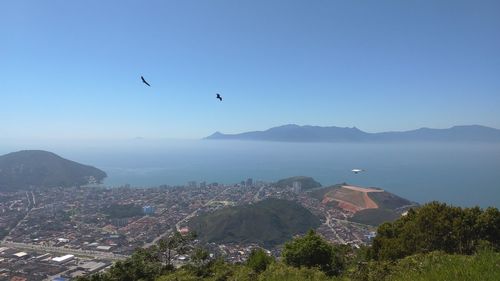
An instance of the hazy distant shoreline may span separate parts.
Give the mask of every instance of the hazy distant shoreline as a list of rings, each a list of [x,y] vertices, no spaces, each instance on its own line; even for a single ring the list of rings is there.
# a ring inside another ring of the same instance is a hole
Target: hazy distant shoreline
[[[355,127],[350,128],[331,126],[327,127],[289,124],[271,128],[264,131],[255,131],[232,134],[225,134],[218,132],[204,138],[206,140],[239,140],[262,141],[293,142],[351,142],[355,143],[360,142],[420,142],[425,141],[430,142],[434,141],[443,142],[500,142],[500,130],[493,128],[477,125],[456,126],[445,129],[440,129],[422,128],[408,131],[371,133],[365,132]]]
[[[355,185],[379,187],[420,203],[436,200],[462,206],[500,206],[500,175],[497,170],[500,165],[500,143],[455,143],[427,142],[411,143],[407,142],[393,143],[307,143],[248,141],[209,141],[193,140],[171,141],[142,139],[110,142],[74,142],[62,144],[52,142],[38,143],[28,146],[22,143],[0,146],[1,154],[28,148],[35,148],[51,151],[65,158],[97,167],[108,174],[103,185],[116,186],[127,184],[139,187],[146,187],[164,185],[184,185],[189,181],[217,182],[227,184],[236,183],[248,178],[270,182],[295,175],[305,175],[310,176],[325,185],[347,182]],[[366,173],[354,174],[350,171],[355,168],[365,169]]]
[[[145,141],[144,145],[125,146],[101,154],[99,150],[83,152],[70,151],[73,158],[86,163],[91,163],[109,174],[103,184],[114,186],[128,184],[141,187],[168,185],[183,185],[190,181],[202,181],[229,184],[237,183],[247,178],[269,182],[295,175],[304,175],[313,177],[324,185],[346,182],[363,186],[379,187],[421,203],[437,200],[463,206],[500,206],[500,176],[497,170],[500,165],[500,144],[458,143],[371,143],[367,144],[331,143],[289,143],[216,140],[212,141],[198,141],[159,145],[153,148]],[[366,169],[366,173],[354,174],[350,171],[354,168]]]

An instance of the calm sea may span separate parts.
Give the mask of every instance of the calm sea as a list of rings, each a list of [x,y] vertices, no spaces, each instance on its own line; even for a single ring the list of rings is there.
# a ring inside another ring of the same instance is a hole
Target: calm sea
[[[95,166],[107,172],[106,185],[115,186],[126,184],[141,187],[184,184],[191,180],[224,183],[236,183],[249,178],[256,180],[273,181],[286,177],[297,175],[312,176],[324,185],[346,182],[355,185],[379,187],[403,197],[421,203],[437,200],[463,206],[493,206],[500,207],[500,144],[470,143],[388,143],[381,144],[295,143],[191,140],[187,141],[145,140],[136,140],[98,143],[94,142],[78,142],[59,144],[52,143],[23,145],[19,144],[4,145],[0,147],[0,153],[5,153],[21,149],[44,149],[52,151],[68,159]],[[364,173],[354,174],[350,171],[355,168],[364,169]]]

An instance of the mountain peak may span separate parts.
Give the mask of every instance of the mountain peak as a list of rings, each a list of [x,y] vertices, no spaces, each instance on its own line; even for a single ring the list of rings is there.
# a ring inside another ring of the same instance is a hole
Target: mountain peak
[[[217,131],[212,134],[204,138],[205,139],[218,138],[224,136],[224,134],[220,133],[222,132]]]

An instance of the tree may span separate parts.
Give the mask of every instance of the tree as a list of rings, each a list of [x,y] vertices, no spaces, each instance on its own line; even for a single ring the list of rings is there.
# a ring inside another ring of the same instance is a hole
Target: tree
[[[317,267],[328,275],[337,275],[342,271],[344,266],[342,258],[338,254],[337,249],[330,244],[312,230],[310,230],[305,236],[293,239],[292,241],[286,243],[282,253],[282,257],[285,264],[296,267],[305,267],[310,268]]]
[[[158,242],[158,255],[161,261],[165,263],[168,270],[173,268],[172,262],[174,253],[183,254],[187,252],[189,248],[188,246],[190,241],[196,237],[196,234],[190,233],[184,236],[179,233],[180,232],[175,231],[174,233],[166,238],[162,239]]]
[[[270,265],[273,261],[274,263],[274,259],[273,257],[268,255],[265,251],[259,248],[260,249],[255,249],[251,252],[249,257],[247,261],[247,266],[257,273],[259,273],[266,270],[269,264]]]
[[[191,260],[194,264],[198,265],[206,263],[210,256],[208,251],[202,248],[198,248],[200,247],[196,248],[195,249],[191,255]]]
[[[192,272],[197,276],[199,277],[203,277],[208,276],[210,272],[210,268],[211,264],[209,252],[206,250],[202,248],[198,247],[199,248],[195,248],[191,254],[191,263],[185,267],[188,269]]]
[[[92,275],[88,277],[81,277],[76,280],[81,281],[135,281],[139,280],[144,281],[153,281],[158,277],[164,273],[162,265],[157,258],[157,256],[150,251],[143,249],[139,249],[134,252],[132,256],[123,261],[117,261],[107,272]]]
[[[431,202],[415,210],[410,210],[407,215],[391,223],[385,223],[379,226],[377,235],[374,240],[369,254],[373,259],[382,260],[393,260],[402,258],[410,255],[435,251],[443,251],[448,253],[467,254],[473,254],[481,245],[488,244],[495,249],[500,249],[500,212],[495,208],[489,208],[483,211],[479,207],[469,208],[464,208],[449,206],[443,203]]]
[[[196,236],[193,234],[182,236],[179,232],[175,232],[166,238],[160,240],[159,244],[146,249],[139,248],[130,257],[125,260],[116,262],[106,273],[89,276],[91,277],[81,278],[78,281],[154,281],[160,276],[174,270],[172,262],[175,253],[183,254],[187,252],[189,243]]]
[[[497,208],[489,207],[483,212],[478,216],[477,222],[477,228],[480,233],[482,239],[488,241],[492,245],[495,250],[500,250],[500,212]]]

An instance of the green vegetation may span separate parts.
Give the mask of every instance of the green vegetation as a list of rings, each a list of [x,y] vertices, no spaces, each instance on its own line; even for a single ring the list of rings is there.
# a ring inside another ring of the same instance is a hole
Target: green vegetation
[[[266,247],[270,247],[278,245],[290,239],[293,235],[303,233],[312,228],[316,228],[320,223],[319,219],[308,210],[300,205],[292,201],[275,199],[267,199],[260,202],[253,204],[221,209],[212,213],[201,215],[193,219],[190,223],[190,228],[195,230],[199,235],[200,239],[207,242],[249,242],[258,243]]]
[[[393,223],[386,223],[382,225],[372,247],[365,247],[355,250],[345,245],[331,245],[312,230],[302,237],[298,237],[286,243],[282,252],[281,261],[276,261],[262,250],[253,251],[246,264],[229,264],[220,259],[211,259],[205,250],[198,248],[191,251],[191,258],[188,264],[175,270],[166,257],[171,256],[169,251],[182,252],[192,237],[182,237],[177,233],[167,239],[163,244],[170,247],[156,246],[146,250],[140,249],[130,258],[125,261],[117,263],[106,273],[78,279],[81,281],[126,281],[131,280],[156,281],[199,281],[203,280],[220,281],[300,281],[304,280],[335,281],[345,280],[364,281],[379,281],[452,280],[457,281],[468,280],[500,280],[500,263],[499,242],[500,214],[497,208],[480,209],[476,208],[457,208],[434,202],[411,211],[408,215],[397,220]]]
[[[285,244],[282,255],[284,263],[291,266],[297,267],[318,268],[326,274],[331,276],[340,274],[344,267],[343,257],[341,255],[342,251],[327,242],[312,230],[311,230],[303,237],[297,238]]]
[[[433,253],[425,255],[419,255],[410,258],[406,258],[399,263],[400,269],[395,270],[388,280],[402,280],[476,280],[487,281],[500,280],[500,254],[489,251],[472,256],[450,255],[438,253]]]
[[[0,191],[5,190],[14,190],[30,188],[31,186],[44,187],[60,187],[79,186],[88,184],[90,177],[99,182],[106,177],[106,173],[96,168],[64,159],[50,152],[35,150],[25,150],[0,156]]]
[[[300,267],[301,268],[296,267],[288,266],[282,263],[277,263],[271,265],[268,269],[258,276],[257,280],[262,281],[318,281],[337,280],[336,278],[332,278],[327,276],[326,274],[319,270],[314,268]]]
[[[1,230],[0,228],[0,239],[2,239],[6,236],[8,235],[9,231],[9,229],[2,228]]]
[[[367,195],[382,209],[386,209],[393,210],[404,206],[413,205],[417,204],[406,199],[400,197],[394,194],[385,191],[383,192],[372,192]]]
[[[134,204],[114,204],[103,209],[102,212],[111,218],[128,218],[138,216],[142,216],[143,212],[142,207],[139,206]]]
[[[229,264],[219,259],[208,262],[203,267],[203,271],[199,271],[189,264],[176,270],[160,270],[161,265],[151,260],[142,262],[152,257],[143,250],[139,251],[129,261],[117,263],[106,273],[78,279],[78,281],[130,281],[134,280],[153,281],[213,281],[217,280],[236,281],[343,281],[351,280],[356,281],[424,281],[430,280],[437,281],[453,280],[458,281],[493,281],[500,280],[500,254],[490,251],[483,251],[471,256],[446,254],[441,252],[435,252],[410,256],[397,261],[370,261],[356,264],[351,263],[346,271],[340,276],[328,276],[317,268],[297,267],[290,266],[280,262],[273,262],[263,271],[259,273],[246,265],[239,265]]]
[[[391,193],[383,191],[385,192],[371,192],[367,195],[378,205],[378,209],[367,209],[356,212],[349,220],[355,222],[376,226],[377,226],[385,222],[390,222],[394,221],[400,217],[401,215],[400,211],[395,210],[404,206],[416,205],[417,204],[405,199]]]
[[[370,254],[376,260],[398,259],[410,255],[435,251],[443,251],[448,253],[473,254],[481,245],[488,244],[496,249],[500,249],[500,211],[494,207],[483,210],[477,207],[473,208],[463,208],[449,206],[443,203],[432,202],[416,210],[411,209],[407,214],[393,223],[382,224],[378,229],[378,236],[374,239]]]
[[[280,180],[275,184],[277,187],[284,188],[288,186],[293,186],[293,182],[297,182],[296,181],[301,183],[301,188],[302,190],[306,190],[321,187],[321,184],[313,179],[312,177],[298,176],[294,176],[296,177],[292,177]]]
[[[270,264],[274,262],[274,258],[268,255],[265,251],[261,249],[257,249],[252,251],[247,261],[247,266],[253,270],[254,271],[258,273],[265,271]]]
[[[167,269],[172,269],[173,267],[172,263],[173,259],[173,253],[175,252],[179,254],[186,254],[189,248],[188,245],[190,241],[197,237],[192,233],[186,236],[183,236],[177,231],[172,235],[159,241],[156,249],[153,248],[153,251],[158,251],[158,256],[160,261],[165,264]],[[201,254],[195,251],[196,257],[195,255],[195,260],[201,258]]]
[[[183,236],[176,232],[168,237],[160,240],[158,244],[146,249],[138,248],[131,257],[123,261],[118,261],[107,271],[103,273],[95,274],[89,277],[81,278],[76,279],[79,281],[153,281],[159,277],[170,273],[174,271],[172,263],[173,257],[173,253],[185,254],[188,248],[188,243],[194,239],[195,235]]]
[[[409,256],[400,260],[392,261],[371,261],[363,263],[351,269],[349,274],[346,274],[346,280],[352,280],[375,281],[383,280],[390,281],[410,281],[443,280],[468,281],[475,280],[477,281],[500,280],[500,254],[490,251],[481,251],[474,255],[469,256],[465,255],[453,255],[440,252],[434,252]]]
[[[322,200],[324,199],[325,195],[334,190],[340,188],[344,185],[347,185],[347,183],[341,183],[343,184],[338,184],[326,187],[324,187],[308,191],[308,194],[312,197],[317,199],[321,201]]]
[[[392,210],[384,209],[366,209],[357,212],[350,218],[347,220],[359,223],[370,225],[377,226],[385,222],[391,222],[397,220],[401,216],[399,213]]]

